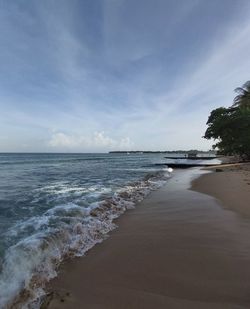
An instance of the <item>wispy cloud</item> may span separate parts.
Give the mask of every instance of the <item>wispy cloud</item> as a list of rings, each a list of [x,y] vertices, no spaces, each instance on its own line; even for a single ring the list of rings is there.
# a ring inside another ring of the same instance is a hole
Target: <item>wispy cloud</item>
[[[1,71],[0,76],[0,151],[16,150],[33,151],[105,151],[113,149],[156,149],[193,148],[208,149],[212,144],[201,138],[204,132],[206,120],[211,109],[221,105],[230,106],[234,96],[233,89],[249,79],[250,61],[248,55],[250,48],[250,4],[247,0],[205,1],[198,0],[178,1],[123,1],[63,1],[32,1],[28,3],[16,1],[3,3],[0,11],[1,43],[0,58]]]
[[[57,133],[53,133],[49,142],[49,146],[55,149],[63,151],[83,151],[87,152],[90,151],[96,151],[100,152],[104,149],[113,150],[111,149],[124,150],[130,149],[134,146],[129,137],[125,137],[120,139],[121,140],[116,140],[106,135],[105,132],[96,132],[91,136],[75,135],[71,135],[60,132],[55,132]]]

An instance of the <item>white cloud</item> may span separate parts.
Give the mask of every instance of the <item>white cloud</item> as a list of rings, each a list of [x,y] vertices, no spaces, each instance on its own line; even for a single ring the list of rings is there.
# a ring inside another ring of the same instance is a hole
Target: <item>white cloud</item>
[[[84,139],[83,141],[82,137],[78,138],[75,136],[71,136],[64,133],[59,132],[57,133],[53,133],[51,138],[49,142],[49,146],[56,148],[64,147],[69,148],[73,148],[79,145],[84,144]]]
[[[101,132],[95,132],[90,136],[76,135],[72,135],[61,132],[54,132],[49,140],[48,145],[52,150],[57,151],[81,151],[85,152],[90,151],[96,151],[98,152],[103,151],[103,152],[111,150],[128,150],[133,147],[133,143],[129,137],[125,137],[118,139],[114,139],[106,135],[102,130]]]

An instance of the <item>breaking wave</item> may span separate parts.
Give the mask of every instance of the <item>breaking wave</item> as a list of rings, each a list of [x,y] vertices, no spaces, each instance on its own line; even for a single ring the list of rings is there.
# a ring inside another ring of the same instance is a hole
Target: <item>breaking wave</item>
[[[60,263],[66,258],[83,255],[96,244],[102,242],[110,231],[116,228],[114,220],[127,210],[132,208],[149,194],[149,192],[162,186],[170,176],[170,170],[165,170],[152,174],[148,174],[143,180],[131,183],[120,189],[115,190],[111,195],[106,198],[86,204],[82,204],[80,199],[73,202],[62,202],[62,198],[58,199],[59,204],[47,210],[40,215],[31,217],[24,221],[19,221],[12,227],[5,232],[5,238],[13,240],[13,245],[6,251],[2,265],[0,280],[0,308],[39,308],[45,294],[45,284],[57,275],[57,269]],[[74,194],[78,197],[79,189],[72,187],[70,189],[61,187],[60,196],[67,200],[69,192]],[[54,188],[51,186],[40,189],[50,193],[50,197],[57,198],[58,189],[55,193]],[[109,188],[102,188],[102,193],[110,192]],[[34,199],[40,199],[38,194]],[[15,237],[20,240],[15,243]]]

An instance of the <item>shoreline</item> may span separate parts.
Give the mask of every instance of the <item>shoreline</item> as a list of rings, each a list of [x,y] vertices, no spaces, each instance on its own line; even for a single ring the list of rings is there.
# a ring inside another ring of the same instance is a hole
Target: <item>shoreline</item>
[[[107,238],[110,231],[116,228],[115,219],[142,200],[152,191],[162,186],[170,176],[168,169],[154,168],[152,174],[152,163],[148,169],[142,168],[131,169],[135,179],[130,176],[130,168],[137,160],[130,162],[123,162],[129,166],[123,168],[126,174],[116,175],[120,173],[118,169],[109,180],[105,179],[103,184],[99,179],[90,181],[87,175],[86,184],[54,183],[50,186],[46,185],[31,194],[31,205],[34,197],[39,203],[34,202],[33,208],[40,204],[39,200],[41,196],[46,199],[52,198],[52,204],[50,208],[37,216],[32,216],[12,227],[12,239],[20,232],[20,239],[15,246],[12,246],[4,261],[0,279],[0,286],[4,293],[0,294],[0,308],[21,308],[26,307],[39,308],[46,295],[45,287],[50,280],[57,276],[61,264],[74,257],[82,256],[93,247]],[[143,162],[152,162],[148,157]],[[115,161],[114,165],[121,164]],[[77,178],[75,172],[73,178]],[[98,159],[97,161],[104,162]]]
[[[192,182],[191,190],[192,190],[209,195],[215,197],[223,208],[231,210],[238,214],[242,216],[250,217],[250,163],[232,163],[228,164],[224,164],[218,167],[214,166],[209,168],[204,168],[204,170],[208,170],[212,173],[208,173],[200,177]]]
[[[245,221],[233,213],[221,207],[213,197],[192,190],[197,190],[196,184],[211,175],[223,173],[209,173],[194,169],[189,171],[175,173],[166,186],[152,193],[132,210],[127,211],[124,215],[117,219],[118,229],[110,233],[110,237],[90,250],[84,257],[68,261],[61,267],[58,277],[51,281],[47,288],[50,295],[50,300],[43,308],[116,308],[203,308],[249,308],[250,300],[248,294],[250,287],[248,280],[250,273],[249,267],[250,257],[249,239],[250,231],[250,223]],[[199,174],[203,176],[192,182],[193,178]]]

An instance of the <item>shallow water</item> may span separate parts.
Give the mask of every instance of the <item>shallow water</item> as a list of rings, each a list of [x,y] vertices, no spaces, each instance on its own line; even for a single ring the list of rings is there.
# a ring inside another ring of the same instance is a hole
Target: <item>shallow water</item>
[[[42,288],[47,281],[56,275],[56,267],[65,257],[81,255],[97,243],[105,239],[107,233],[115,227],[113,220],[127,209],[133,207],[135,203],[141,200],[153,189],[160,187],[168,178],[170,174],[164,166],[155,166],[155,163],[165,163],[164,154],[11,154],[0,154],[0,169],[1,173],[0,184],[0,265],[1,269],[0,280],[0,304],[1,308],[14,301],[21,291],[24,304],[39,308],[39,297],[44,293]]]

